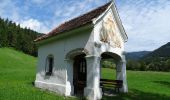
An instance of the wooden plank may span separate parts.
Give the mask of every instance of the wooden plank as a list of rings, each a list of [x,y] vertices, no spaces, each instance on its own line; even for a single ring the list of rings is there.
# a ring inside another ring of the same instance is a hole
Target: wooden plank
[[[100,79],[100,86],[102,89],[104,95],[105,88],[106,89],[115,89],[115,91],[119,92],[119,90],[123,85],[123,81],[121,80],[114,80],[104,79]]]

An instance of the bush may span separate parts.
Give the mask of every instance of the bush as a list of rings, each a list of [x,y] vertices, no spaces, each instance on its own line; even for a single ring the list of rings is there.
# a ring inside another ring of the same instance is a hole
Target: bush
[[[112,61],[108,60],[105,60],[101,62],[103,68],[108,68],[115,69],[116,68],[116,64]]]
[[[140,62],[140,71],[144,71],[148,70],[148,69],[147,65],[143,62]]]
[[[166,70],[166,71],[170,71],[170,59],[169,59],[165,62]]]
[[[130,60],[127,62],[127,70],[140,70],[140,68],[141,64],[139,62]]]

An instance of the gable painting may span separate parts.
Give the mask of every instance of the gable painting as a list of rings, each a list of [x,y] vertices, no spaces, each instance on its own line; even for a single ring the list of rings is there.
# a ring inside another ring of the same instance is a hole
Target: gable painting
[[[102,6],[78,17],[64,23],[57,27],[46,35],[40,37],[35,40],[38,46],[38,64],[36,78],[35,83],[36,87],[53,91],[66,96],[77,95],[82,94],[90,100],[94,100],[101,99],[103,92],[100,85],[101,60],[109,57],[115,59],[116,63],[116,79],[122,81],[122,86],[120,89],[121,92],[128,92],[126,77],[126,62],[124,52],[124,44],[127,40],[127,36],[121,23],[117,12],[115,6],[114,2],[110,2]]]
[[[113,47],[121,48],[121,44],[122,45],[120,41],[121,39],[120,38],[122,37],[118,36],[117,32],[118,34],[119,32],[119,31],[115,22],[113,19],[114,18],[111,13],[110,11],[107,17],[106,15],[106,17],[104,20],[103,18],[102,25],[100,36],[100,40],[103,42],[108,43]]]

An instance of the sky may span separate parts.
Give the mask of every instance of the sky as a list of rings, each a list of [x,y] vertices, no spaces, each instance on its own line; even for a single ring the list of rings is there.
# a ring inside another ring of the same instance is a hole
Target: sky
[[[116,5],[123,25],[128,36],[128,42],[125,43],[125,49],[127,52],[138,51],[151,51],[165,44],[170,41],[170,0],[115,0]],[[108,2],[110,0],[0,0],[0,17],[5,18],[7,18],[19,24],[23,27],[28,27],[38,32],[45,33],[47,33],[60,24],[68,20],[87,12]]]

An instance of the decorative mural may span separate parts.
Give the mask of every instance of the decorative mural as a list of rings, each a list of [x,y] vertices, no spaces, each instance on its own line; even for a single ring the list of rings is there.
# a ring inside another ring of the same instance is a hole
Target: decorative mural
[[[103,20],[102,25],[102,27],[100,35],[100,41],[105,42],[103,43],[107,43],[113,47],[121,48],[122,46],[121,45],[120,36],[118,36],[118,29],[117,29],[115,21],[113,21],[113,17],[112,14],[109,14],[109,16]]]

